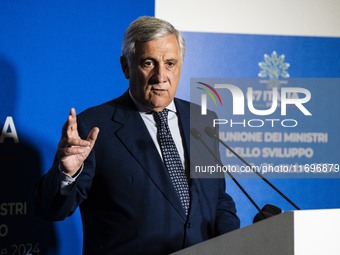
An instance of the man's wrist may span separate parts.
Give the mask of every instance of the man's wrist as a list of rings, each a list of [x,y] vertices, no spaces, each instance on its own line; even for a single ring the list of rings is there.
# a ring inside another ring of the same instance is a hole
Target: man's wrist
[[[59,163],[58,167],[59,173],[60,193],[62,195],[69,195],[71,192],[76,181],[76,180],[81,173],[84,167],[84,164],[82,164],[81,168],[74,174],[76,175],[71,176],[63,171],[61,166]]]
[[[70,183],[74,182],[81,173],[84,167],[84,165],[83,163],[78,171],[76,171],[72,176],[71,174],[64,171],[62,166],[60,163],[58,166],[59,171],[60,169],[61,177],[61,181],[64,181]]]

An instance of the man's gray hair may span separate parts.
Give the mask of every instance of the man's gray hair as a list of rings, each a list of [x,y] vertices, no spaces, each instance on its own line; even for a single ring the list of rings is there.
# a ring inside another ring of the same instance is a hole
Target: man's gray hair
[[[185,53],[185,44],[184,39],[178,30],[173,27],[170,23],[164,20],[153,17],[147,16],[139,17],[139,18],[132,22],[125,32],[122,47],[122,54],[127,60],[130,63],[135,53],[135,46],[136,42],[146,42],[162,37],[169,35],[175,35],[177,39],[181,56],[182,63],[183,62]]]

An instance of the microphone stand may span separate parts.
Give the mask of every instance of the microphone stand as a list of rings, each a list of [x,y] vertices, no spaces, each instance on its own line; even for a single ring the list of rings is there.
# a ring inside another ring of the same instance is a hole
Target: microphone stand
[[[239,188],[248,199],[254,206],[258,211],[263,218],[263,219],[268,218],[255,202],[241,185],[228,170],[227,173],[229,176],[233,181]],[[215,155],[208,146],[203,140],[201,136],[201,134],[196,128],[192,128],[191,130],[191,134],[195,139],[199,140],[214,158],[219,165],[222,166],[223,166],[223,164],[219,158]]]
[[[212,128],[208,126],[208,127],[205,128],[205,132],[211,137],[218,140],[220,143],[230,151],[247,166],[252,170],[252,172],[259,176],[259,177],[273,189],[288,202],[296,209],[298,210],[302,210],[284,194],[275,186],[269,181],[261,174],[253,170],[252,166],[246,161],[229,146],[222,140],[219,137],[216,133]]]

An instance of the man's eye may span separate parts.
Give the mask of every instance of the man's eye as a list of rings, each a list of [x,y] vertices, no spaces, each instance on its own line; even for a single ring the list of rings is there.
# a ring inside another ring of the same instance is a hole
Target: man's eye
[[[174,67],[176,63],[172,61],[170,61],[166,63],[167,67],[170,68]]]
[[[149,60],[145,61],[142,63],[143,68],[144,67],[153,67],[154,65],[153,61]]]

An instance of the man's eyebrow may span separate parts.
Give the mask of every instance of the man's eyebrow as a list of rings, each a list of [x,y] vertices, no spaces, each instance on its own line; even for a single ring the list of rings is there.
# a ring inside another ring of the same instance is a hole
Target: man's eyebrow
[[[150,60],[154,61],[158,61],[154,58],[149,56],[142,57],[144,56],[140,57],[140,61]]]
[[[149,56],[142,56],[139,58],[139,62],[144,62],[142,61],[150,60],[155,62],[159,62],[159,60],[153,57]],[[179,60],[179,58],[174,57],[171,57],[167,58],[163,61],[166,62],[172,61],[174,62],[178,62]]]
[[[170,58],[165,60],[166,61],[173,61],[178,62],[180,60],[176,58]]]

